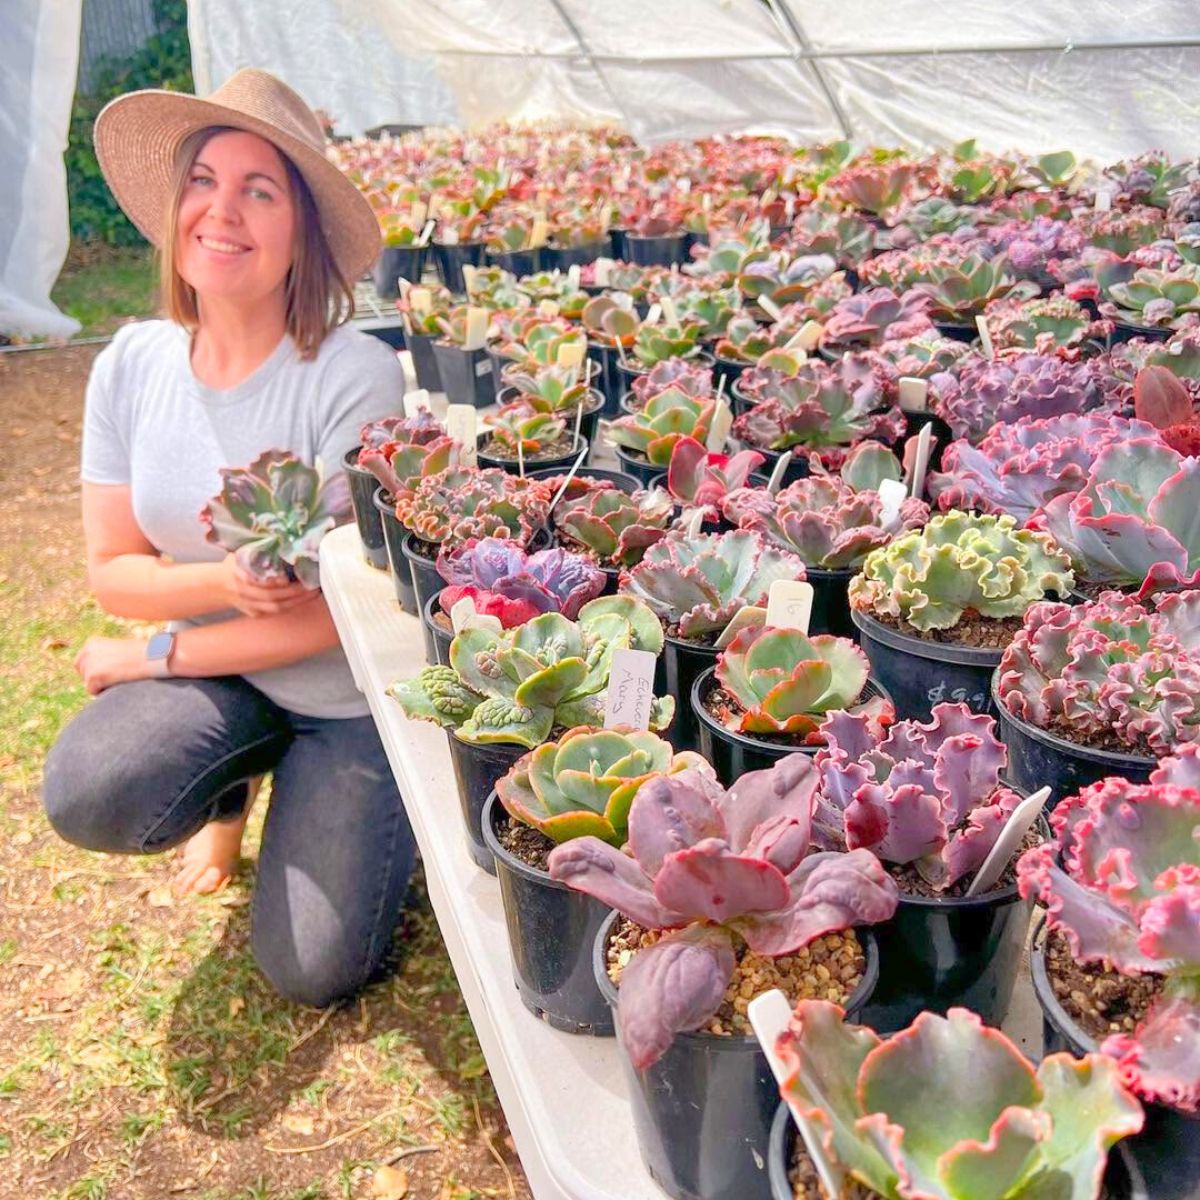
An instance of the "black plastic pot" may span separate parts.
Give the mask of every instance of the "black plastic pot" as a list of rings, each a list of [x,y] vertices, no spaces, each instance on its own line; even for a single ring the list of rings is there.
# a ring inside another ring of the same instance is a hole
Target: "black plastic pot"
[[[629,261],[627,244],[628,230],[621,227],[614,227],[609,230],[609,237],[612,249],[612,255],[615,260],[625,262]]]
[[[402,611],[410,615],[419,615],[410,564],[403,551],[403,545],[409,534],[408,529],[396,518],[394,497],[378,485],[372,495],[372,505],[378,514],[385,545],[387,565],[390,572],[396,597]]]
[[[949,339],[969,344],[978,336],[978,328],[974,323],[944,322],[935,321],[934,325],[940,335]]]
[[[407,246],[392,247],[384,246],[372,270],[373,285],[378,297],[385,299],[395,299],[399,294],[398,279],[402,278],[415,284],[420,282],[424,263],[425,247]]]
[[[952,431],[944,420],[927,410],[918,412],[904,412],[905,422],[905,431],[901,443],[895,447],[898,454],[903,454],[903,447],[910,437],[918,436],[925,425],[931,425],[933,429],[928,466],[930,470],[940,469],[945,449],[953,439]]]
[[[1033,725],[1011,713],[1000,700],[998,688],[999,668],[992,676],[992,698],[999,725],[999,736],[1008,748],[1007,775],[1018,786],[1029,792],[1046,785],[1051,788],[1051,804],[1109,776],[1123,777],[1137,783],[1145,783],[1157,765],[1157,759],[1078,745]]]
[[[591,956],[597,932],[611,911],[599,901],[550,878],[547,872],[533,868],[513,856],[499,841],[498,828],[506,812],[493,791],[482,813],[482,832],[486,846],[493,857],[501,893],[516,986],[526,1007],[553,1027],[568,1033],[596,1036],[613,1036],[614,1028],[611,1009],[597,987]]]
[[[433,346],[441,387],[447,398],[448,403],[472,405],[477,408],[489,407],[496,400],[492,362],[485,349],[467,350],[452,343],[435,340]]]
[[[417,548],[417,538],[406,530],[400,545],[401,553],[409,568],[412,580],[414,596],[413,614],[419,616],[423,611],[426,602],[431,595],[436,595],[445,586],[445,582],[437,571],[435,559],[428,557]],[[423,625],[423,631],[427,663],[432,665],[438,662],[436,647],[428,628]]]
[[[792,452],[792,457],[783,475],[781,487],[802,478],[806,478],[810,474],[808,458],[809,450],[798,445]],[[779,451],[768,449],[735,439],[731,439],[731,444],[737,449],[752,449],[763,455],[766,460],[759,470],[770,478],[779,460],[786,451]]]
[[[1016,882],[981,897],[926,897],[901,894],[897,911],[889,921],[873,926],[880,948],[881,969],[877,987],[863,1013],[864,1021],[879,1032],[892,1032],[907,1026],[923,1010],[945,1014],[950,1007],[961,1006],[976,1012],[986,1024],[1000,1027],[1008,1011],[1025,947],[1034,900],[1021,900]],[[1043,837],[1050,837],[1044,817],[1038,819]]]
[[[435,614],[443,612],[439,603],[440,591],[431,594],[422,604],[421,615],[427,645],[432,642],[434,649],[434,660],[441,665],[450,665],[449,650],[454,636],[452,630],[443,628],[434,620]]]
[[[708,712],[702,702],[714,683],[715,663],[701,672],[694,681],[689,696],[689,704],[697,729],[699,754],[713,766],[720,781],[727,787],[746,772],[771,768],[782,758],[794,753],[816,754],[819,746],[802,747],[776,742],[728,729]],[[879,696],[891,701],[886,691],[869,677],[860,695],[863,702]]]
[[[488,265],[499,267],[519,278],[535,274],[541,270],[542,252],[539,248],[496,253],[487,252],[485,257]]]
[[[625,473],[609,469],[583,466],[576,473],[576,478],[599,480],[607,480],[620,490],[632,495],[641,485],[637,479]],[[550,478],[564,474],[559,469],[539,469],[528,472],[528,477],[533,479]]]
[[[482,818],[484,807],[497,782],[529,748],[512,742],[480,744],[463,741],[454,730],[447,729],[447,736],[467,838],[467,849],[473,862],[490,874],[497,874],[494,858],[483,837]]]
[[[647,1069],[635,1070],[622,1046],[619,1056],[627,1083],[640,1153],[650,1175],[667,1194],[679,1200],[768,1200],[771,1194],[767,1171],[771,1125],[779,1100],[779,1089],[755,1037],[723,1036],[700,1032],[678,1034],[664,1055]],[[870,930],[855,930],[865,950],[867,966],[862,981],[845,1006],[848,1019],[854,1021],[872,991],[880,957]],[[594,944],[593,965],[599,989],[616,1012],[617,992],[607,974],[605,956],[607,943],[618,914],[612,912],[601,927]]]
[[[644,456],[620,446],[614,446],[613,450],[623,473],[633,477],[639,481],[640,486],[649,486],[651,480],[657,476],[663,473],[663,465],[652,463]]]
[[[713,362],[714,378],[718,385],[721,379],[725,379],[727,392],[738,379],[752,365],[745,362],[727,359],[713,354]]]
[[[406,343],[412,355],[417,386],[430,391],[442,391],[442,385],[437,362],[433,348],[437,336],[415,333],[406,333]]]
[[[580,434],[593,448],[596,444],[600,417],[604,406],[604,396],[597,388],[590,388],[584,404],[584,411],[580,425]],[[505,386],[498,389],[495,402],[502,407],[520,399],[521,394],[517,388]],[[572,428],[575,418],[575,411],[568,409],[560,413]]]
[[[676,712],[669,731],[669,738],[677,750],[696,750],[699,746],[699,727],[690,702],[693,687],[698,677],[708,668],[714,665],[720,651],[713,646],[698,644],[667,636],[659,662],[662,673],[662,693],[676,697]]]
[[[588,444],[585,438],[581,437],[573,443],[572,449],[568,453],[549,457],[530,458],[526,460],[526,468],[533,466],[557,473],[563,473],[567,471],[582,451],[586,449]],[[486,453],[482,448],[490,435],[485,433],[480,435],[478,441],[477,460],[480,468],[498,468],[517,476],[520,472],[520,463],[515,459],[504,458]]]
[[[602,414],[606,419],[618,415],[620,399],[624,386],[618,367],[620,360],[617,348],[588,340],[587,358],[598,365],[599,373],[594,380],[594,386],[603,394],[605,402]]]
[[[771,1200],[794,1200],[794,1191],[789,1176],[796,1139],[799,1135],[786,1103],[780,1103],[772,1123],[770,1132],[768,1170]],[[1150,1194],[1143,1177],[1129,1150],[1129,1140],[1124,1140],[1110,1150],[1101,1192],[1102,1200],[1150,1200]],[[1160,1200],[1156,1190],[1154,1200]]]
[[[1153,1200],[1197,1200],[1200,1196],[1200,1119],[1162,1105],[1143,1101],[1147,1121],[1141,1133],[1121,1144],[1128,1146],[1140,1171],[1153,1187]],[[1076,1023],[1055,996],[1046,965],[1044,915],[1035,926],[1031,947],[1031,974],[1035,993],[1043,1014],[1043,1053],[1067,1052],[1078,1056],[1099,1051],[1097,1042]]]
[[[462,269],[464,265],[478,266],[483,263],[485,249],[483,241],[474,241],[447,245],[435,241],[432,246],[436,270],[443,284],[456,296],[466,293],[465,281]]]
[[[1143,338],[1149,341],[1158,342],[1165,342],[1178,331],[1169,327],[1155,326],[1143,326],[1121,322],[1115,322],[1111,342],[1116,343],[1128,341],[1134,338]]]
[[[854,568],[825,569],[806,566],[805,578],[813,587],[813,608],[810,616],[809,629],[812,634],[829,634],[858,640],[858,631],[851,618],[848,596],[849,582],[858,571]]]
[[[374,503],[374,494],[379,488],[379,482],[371,472],[358,466],[357,461],[360,447],[354,446],[343,457],[343,465],[349,486],[356,524],[362,545],[365,560],[373,567],[384,570],[388,569],[388,559],[381,516]]]
[[[869,614],[852,610],[851,616],[860,633],[861,645],[871,664],[872,672],[895,699],[898,718],[928,721],[934,704],[945,702],[965,702],[975,712],[992,713],[990,678],[1002,655],[1002,650],[970,647],[923,640],[882,623]]]
[[[669,266],[676,263],[682,264],[688,261],[688,250],[689,236],[686,232],[650,237],[626,233],[625,238],[625,260],[640,266]]]
[[[542,253],[548,269],[557,269],[565,272],[573,265],[583,266],[594,261],[598,258],[611,256],[612,250],[611,239],[605,238],[599,241],[571,247],[547,247]]]

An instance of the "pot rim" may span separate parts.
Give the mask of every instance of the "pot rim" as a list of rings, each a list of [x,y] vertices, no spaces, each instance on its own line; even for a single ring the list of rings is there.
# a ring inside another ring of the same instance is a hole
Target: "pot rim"
[[[533,462],[549,463],[552,468],[565,462],[572,462],[582,450],[589,447],[588,439],[582,433],[577,436],[573,435],[574,439],[572,450],[545,460],[526,458],[526,464]],[[486,430],[477,435],[477,458],[483,459],[490,463],[503,464],[515,464],[519,461],[515,457],[511,459],[499,457],[483,451],[482,447],[484,439],[492,435]]]
[[[998,719],[1008,721],[1023,735],[1052,749],[1091,762],[1110,767],[1117,773],[1122,766],[1144,767],[1151,771],[1158,763],[1158,758],[1085,746],[1067,740],[1032,724],[1012,713],[1003,702],[999,694],[1000,668],[998,664],[991,677],[991,695],[997,711]]]
[[[361,477],[369,477],[374,478],[373,473],[357,464],[357,457],[362,448],[359,444],[345,451],[342,457],[343,468],[349,473],[353,473]]]
[[[576,478],[594,478],[613,481],[626,480],[634,486],[629,491],[636,491],[642,486],[639,480],[632,476],[614,469],[585,465],[580,467],[576,474]],[[527,472],[527,478],[547,478],[561,474],[560,470],[554,467],[546,468],[542,467],[535,471]]]
[[[852,621],[859,630],[891,649],[903,651],[915,657],[947,664],[977,667],[997,666],[1004,650],[965,646],[949,643],[927,641],[888,626],[869,614],[851,606],[850,612]]]
[[[517,758],[528,752],[531,748],[516,742],[507,741],[495,742],[473,742],[460,737],[458,731],[451,727],[445,727],[445,733],[461,746],[470,749],[477,749],[489,751],[495,751],[497,747],[508,749],[515,749],[520,751]]]
[[[1099,1052],[1099,1043],[1083,1030],[1063,1007],[1054,993],[1049,977],[1045,954],[1046,939],[1049,932],[1045,911],[1039,913],[1033,927],[1030,942],[1030,974],[1036,998],[1044,1016],[1071,1045],[1075,1053],[1082,1054]]]
[[[374,507],[384,516],[390,516],[398,520],[395,516],[395,500],[391,493],[382,485],[378,485],[373,493],[372,500]]]
[[[498,862],[503,862],[504,866],[514,874],[528,881],[534,882],[551,890],[562,891],[575,891],[566,884],[551,877],[548,872],[531,867],[519,859],[505,848],[500,842],[493,827],[494,819],[499,812],[508,815],[494,788],[486,800],[483,808],[481,825],[484,841]]]

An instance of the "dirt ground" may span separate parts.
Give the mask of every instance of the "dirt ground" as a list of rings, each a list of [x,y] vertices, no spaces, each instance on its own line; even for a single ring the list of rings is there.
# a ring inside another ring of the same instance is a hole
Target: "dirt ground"
[[[37,792],[42,759],[61,725],[85,700],[70,662],[87,635],[123,627],[98,611],[85,592],[79,525],[77,467],[84,386],[96,347],[0,354],[0,482],[5,500],[0,552],[0,1196],[70,1200],[315,1200],[319,1197],[432,1200],[529,1196],[432,915],[418,882],[386,976],[348,1007],[322,1012],[280,1002],[259,977],[247,949],[248,904],[261,810],[246,842],[250,863],[219,896],[175,903],[167,887],[171,864],[161,859],[118,859],[81,852],[59,842],[42,817]]]

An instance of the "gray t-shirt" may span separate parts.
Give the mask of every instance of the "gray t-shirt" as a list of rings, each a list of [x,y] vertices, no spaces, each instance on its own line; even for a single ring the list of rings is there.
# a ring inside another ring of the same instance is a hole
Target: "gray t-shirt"
[[[130,486],[133,512],[142,532],[161,553],[178,562],[218,561],[225,552],[206,541],[199,513],[221,489],[220,467],[246,466],[267,449],[290,450],[311,465],[319,456],[328,475],[341,469],[343,454],[356,443],[364,422],[402,411],[403,372],[395,353],[380,340],[340,326],[325,339],[315,360],[303,362],[289,335],[252,374],[236,386],[222,391],[205,386],[191,372],[189,332],[169,321],[147,321],[123,327],[95,361],[86,392],[81,477],[88,483]],[[303,715],[338,718],[366,715],[368,708],[354,681],[340,646],[283,667],[244,676],[280,706]],[[224,621],[240,615],[231,610],[172,623],[173,628]]]

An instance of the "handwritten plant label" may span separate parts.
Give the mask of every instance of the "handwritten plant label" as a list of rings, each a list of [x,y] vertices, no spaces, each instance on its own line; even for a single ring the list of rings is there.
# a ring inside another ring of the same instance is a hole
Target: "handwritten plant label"
[[[421,388],[405,393],[403,400],[404,411],[407,418],[415,418],[422,411],[429,411],[431,407],[428,389]]]
[[[881,481],[878,489],[881,505],[881,525],[885,530],[892,531],[899,525],[901,505],[908,497],[907,485],[901,480],[888,479]]]
[[[472,405],[452,404],[447,407],[445,423],[448,435],[461,443],[458,466],[475,466],[477,462],[477,411]]]
[[[728,402],[722,398],[718,404],[713,415],[709,433],[706,440],[706,448],[709,453],[720,453],[723,449],[728,438],[733,422],[733,416]]]
[[[763,626],[766,622],[766,609],[759,606],[747,606],[738,610],[717,639],[714,646],[718,649],[722,649],[729,645],[740,632],[746,628]]]
[[[988,327],[986,316],[981,313],[974,318],[979,335],[982,349],[985,356],[990,359],[995,356],[994,348]]]
[[[932,431],[932,424],[926,424],[920,431],[916,438],[916,447],[910,470],[909,485],[909,494],[916,497],[922,496],[931,451]]]
[[[812,612],[814,592],[813,586],[806,581],[786,580],[777,580],[769,587],[767,613],[765,624],[769,627],[793,628],[807,633]]]
[[[650,723],[656,656],[648,651],[625,649],[618,649],[613,652],[607,690],[604,727],[630,726],[636,729],[647,729]]]
[[[793,458],[793,451],[787,451],[780,455],[770,476],[767,487],[768,492],[773,495],[777,494],[781,487],[786,472]]]
[[[972,897],[985,893],[998,881],[1032,825],[1036,821],[1051,793],[1050,786],[1045,786],[1024,799],[1013,811],[979,870],[969,886],[966,895]]]
[[[917,377],[906,376],[899,379],[899,406],[903,412],[917,413],[926,411],[928,404],[928,381]]]

